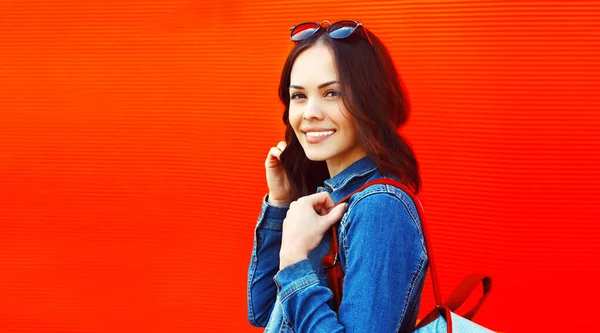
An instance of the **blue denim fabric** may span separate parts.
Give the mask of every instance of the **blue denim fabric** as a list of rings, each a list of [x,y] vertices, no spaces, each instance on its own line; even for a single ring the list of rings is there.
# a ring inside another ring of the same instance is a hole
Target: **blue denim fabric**
[[[428,261],[422,229],[415,205],[408,195],[396,187],[378,184],[370,187],[352,196],[349,201],[349,208],[340,221],[338,232],[340,261],[345,273],[342,301],[338,313],[331,310],[332,292],[327,286],[326,274],[321,265],[321,258],[328,252],[331,236],[328,232],[320,245],[309,254],[308,259],[295,263],[279,271],[279,252],[281,244],[282,226],[288,207],[276,207],[267,203],[268,196],[264,197],[254,236],[254,244],[248,271],[247,301],[248,317],[251,324],[258,327],[266,327],[265,332],[407,332],[414,328],[420,303],[420,297],[428,265]],[[364,157],[324,183],[317,192],[327,191],[336,203],[368,181],[384,177],[370,158]]]

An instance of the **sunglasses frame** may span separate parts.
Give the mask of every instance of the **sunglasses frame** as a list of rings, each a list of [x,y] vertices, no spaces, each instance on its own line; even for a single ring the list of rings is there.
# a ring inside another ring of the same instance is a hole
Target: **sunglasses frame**
[[[342,20],[331,23],[327,20],[325,20],[320,23],[316,22],[303,22],[296,25],[290,28],[290,39],[295,42],[299,42],[309,38],[316,34],[319,31],[324,28],[324,23],[328,24],[326,32],[331,38],[336,39],[342,39],[347,38],[353,34],[357,29],[362,27],[363,33],[371,46],[374,46],[366,30],[363,25],[359,22],[354,20]],[[331,36],[330,31],[331,27],[341,22],[353,22],[356,26],[348,36],[343,38],[338,38]],[[305,24],[315,24],[317,28],[313,33],[306,37],[297,41],[293,40],[292,32],[298,27]]]

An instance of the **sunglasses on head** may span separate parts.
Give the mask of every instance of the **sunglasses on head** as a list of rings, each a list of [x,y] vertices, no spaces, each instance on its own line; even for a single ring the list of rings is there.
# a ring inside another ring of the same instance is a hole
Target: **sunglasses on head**
[[[338,39],[345,39],[351,35],[360,27],[362,26],[363,32],[372,47],[373,44],[368,34],[361,23],[353,20],[344,20],[332,23],[326,20],[324,20],[321,24],[314,22],[307,22],[301,23],[291,28],[290,37],[292,41],[297,42],[310,38],[320,30],[325,28],[324,23],[328,24],[326,32],[331,38]]]

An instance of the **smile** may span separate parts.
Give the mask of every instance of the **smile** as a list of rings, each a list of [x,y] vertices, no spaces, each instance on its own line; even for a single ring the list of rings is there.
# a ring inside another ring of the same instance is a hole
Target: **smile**
[[[335,132],[334,130],[328,130],[330,131],[325,131],[315,132],[313,131],[304,133],[306,137],[306,141],[309,143],[319,143],[326,140],[327,139],[332,136]]]

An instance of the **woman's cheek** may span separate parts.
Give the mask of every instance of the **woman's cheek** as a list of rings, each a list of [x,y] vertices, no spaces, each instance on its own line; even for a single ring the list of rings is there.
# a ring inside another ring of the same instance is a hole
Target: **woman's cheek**
[[[297,136],[297,138],[300,134],[300,133],[299,129],[301,120],[301,114],[296,110],[292,110],[290,107],[289,116],[289,121]]]

